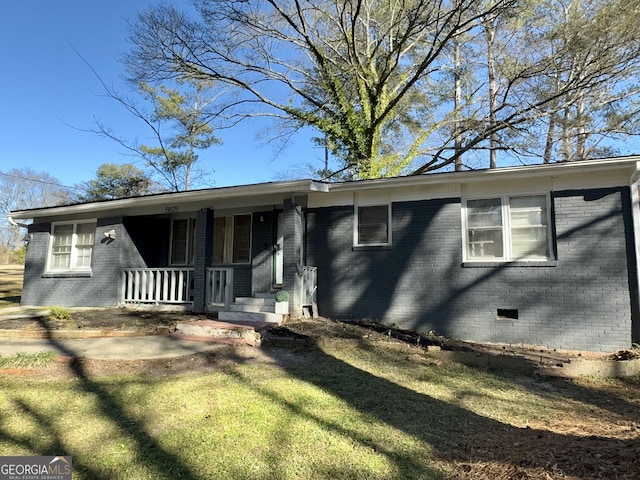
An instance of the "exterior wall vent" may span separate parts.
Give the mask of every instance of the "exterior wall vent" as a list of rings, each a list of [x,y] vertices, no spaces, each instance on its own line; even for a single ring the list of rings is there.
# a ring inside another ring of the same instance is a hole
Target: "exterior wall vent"
[[[500,319],[517,319],[519,318],[519,314],[518,309],[498,308],[497,311],[497,318]]]

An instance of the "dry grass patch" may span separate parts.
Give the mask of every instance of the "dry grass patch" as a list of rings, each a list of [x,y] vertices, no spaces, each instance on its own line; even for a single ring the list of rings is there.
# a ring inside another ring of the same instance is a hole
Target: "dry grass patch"
[[[24,265],[0,265],[0,308],[6,307],[19,306],[22,290],[23,275],[24,269]]]

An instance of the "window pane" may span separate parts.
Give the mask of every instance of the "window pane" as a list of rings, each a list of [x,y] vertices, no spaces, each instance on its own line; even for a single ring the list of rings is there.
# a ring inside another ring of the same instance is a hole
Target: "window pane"
[[[80,267],[87,268],[91,266],[91,259],[94,240],[95,224],[91,223],[77,224],[76,235],[76,258],[74,267]]]
[[[187,260],[187,252],[189,228],[188,227],[189,223],[188,219],[177,219],[172,222],[173,233],[172,231],[172,239],[171,262],[173,264],[186,264]]]
[[[251,224],[251,215],[236,215],[234,219],[233,248],[233,263],[250,263]]]
[[[388,227],[388,208],[387,204],[382,206],[358,207],[358,223],[357,236],[358,234],[357,244],[384,244],[389,242]]]
[[[54,247],[58,247],[71,246],[72,242],[73,230],[73,224],[67,225],[56,225],[53,232],[54,236]]]
[[[91,223],[83,223],[77,225],[77,239],[76,241],[77,245],[93,245],[94,242],[95,224]]]
[[[474,259],[486,258],[490,259],[504,257],[502,225],[502,203],[500,198],[488,199],[469,200],[466,205],[467,235],[467,258]]]
[[[66,225],[58,225],[54,226],[53,233],[54,236],[51,255],[52,255],[50,265],[52,269],[69,269],[71,266],[71,255],[73,236],[73,224]]]
[[[467,201],[467,225],[469,228],[482,227],[502,227],[502,217],[501,198],[496,198],[494,199],[485,199],[471,200]]]
[[[468,258],[499,258],[503,257],[503,252],[502,229],[470,229],[468,232]]]
[[[227,217],[219,217],[214,218],[213,245],[213,263],[227,263],[231,261],[231,256],[229,251],[230,240],[229,242],[231,229],[227,229]]]
[[[528,256],[539,257],[548,257],[547,210],[546,196],[532,196],[528,197],[516,197],[510,198],[510,208],[512,255],[513,258],[519,258]]]

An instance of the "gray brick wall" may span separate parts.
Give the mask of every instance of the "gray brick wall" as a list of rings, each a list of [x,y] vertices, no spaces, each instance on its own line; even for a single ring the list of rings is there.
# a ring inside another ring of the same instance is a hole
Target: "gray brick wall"
[[[557,192],[553,196],[557,261],[543,266],[519,266],[507,265],[476,267],[463,266],[460,203],[459,198],[397,203],[392,206],[393,245],[389,248],[353,249],[353,207],[311,209],[308,214],[308,264],[318,266],[318,302],[321,315],[342,319],[369,319],[424,332],[433,331],[450,337],[489,342],[534,344],[555,348],[598,351],[611,351],[629,347],[631,343],[632,319],[637,317],[635,275],[635,259],[628,188]],[[498,308],[518,309],[518,318],[505,320],[496,318]]]
[[[32,239],[27,250],[25,266],[25,286],[21,301],[23,305],[62,306],[68,307],[77,306],[112,306],[118,303],[119,293],[121,249],[128,241],[128,236],[122,224],[122,218],[99,219],[96,226],[95,241],[92,257],[92,271],[90,275],[51,275],[44,272],[51,229],[51,225],[47,223],[33,225],[30,229]],[[103,234],[112,229],[116,230],[116,239],[110,243]]]

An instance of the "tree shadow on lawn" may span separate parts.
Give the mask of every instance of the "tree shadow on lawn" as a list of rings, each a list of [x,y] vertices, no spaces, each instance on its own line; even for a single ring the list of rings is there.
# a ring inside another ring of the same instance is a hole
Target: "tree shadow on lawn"
[[[492,463],[501,465],[511,478],[640,478],[640,441],[639,437],[624,439],[558,433],[534,428],[521,428],[477,414],[462,406],[434,398],[358,368],[325,352],[320,346],[312,343],[308,349],[297,355],[299,361],[292,361],[277,348],[263,348],[264,354],[273,359],[273,363],[293,377],[315,386],[343,401],[360,413],[410,435],[424,444],[424,452],[418,453],[379,440],[364,431],[357,431],[337,419],[331,420],[310,412],[303,404],[289,401],[283,393],[243,375],[234,365],[252,362],[244,356],[228,357],[231,363],[221,365],[215,355],[209,359],[211,367],[222,367],[244,382],[257,393],[285,406],[292,414],[319,424],[323,429],[371,448],[388,459],[399,472],[399,478],[442,478],[441,470],[429,466],[432,457],[457,464],[458,478],[495,478],[480,471],[479,466]],[[135,446],[137,461],[149,469],[154,478],[199,478],[189,466],[180,460],[176,452],[163,448],[142,423],[129,415],[119,400],[99,383],[91,379],[81,359],[55,339],[49,338],[61,354],[70,357],[69,367],[78,381],[79,388],[90,394],[101,410]],[[554,380],[550,390],[547,382],[518,382],[533,393],[551,398],[569,398],[594,404],[611,414],[631,419],[639,419],[632,405],[619,398],[603,395],[593,396],[590,389]],[[6,428],[0,428],[0,438],[44,455],[55,454],[71,454],[54,424],[22,400],[14,400],[14,404],[52,435],[49,443],[8,434]],[[74,457],[74,470],[88,478],[104,479],[113,477],[110,472],[98,471],[82,458]],[[331,470],[329,461],[319,467],[327,469],[325,476],[347,478],[350,472]],[[462,387],[455,393],[458,398],[473,393]],[[274,438],[272,449],[283,448],[281,439]],[[391,364],[397,357],[390,356],[381,360]],[[437,380],[447,383],[446,372]],[[279,434],[286,434],[287,428],[284,424]],[[497,374],[499,378],[510,379],[508,375]],[[278,472],[273,471],[273,478],[279,478]]]
[[[458,464],[460,470],[468,469],[473,476],[463,478],[482,478],[478,465],[499,464],[517,478],[591,478],[640,478],[640,438],[624,439],[556,433],[548,430],[516,427],[475,413],[461,406],[446,402],[414,391],[381,377],[373,375],[326,353],[316,345],[309,350],[307,362],[282,366],[289,374],[324,390],[346,402],[360,413],[371,416],[420,440],[431,447],[432,451],[424,454]],[[385,445],[373,444],[372,448],[387,455],[400,471],[403,478],[424,478],[418,473],[425,467],[415,462],[415,457],[400,455]],[[568,393],[580,401],[588,401],[589,391],[580,387],[561,389],[555,394],[531,384],[524,386],[537,394],[558,398]],[[367,444],[368,439],[361,434],[347,431],[339,424],[327,424],[321,419],[311,418],[339,434],[352,436],[354,440]],[[630,406],[621,400],[617,402],[610,398],[602,408],[622,414],[630,413]],[[282,401],[281,395],[276,391],[253,385],[263,394]],[[305,412],[292,405],[297,414],[305,416]],[[462,396],[466,393],[462,389],[457,395]]]
[[[48,340],[58,351],[61,356],[69,357],[68,366],[77,382],[76,387],[91,395],[91,401],[96,402],[101,413],[133,443],[137,462],[147,467],[154,479],[164,479],[171,480],[178,478],[189,480],[196,480],[200,478],[173,452],[162,447],[141,422],[129,415],[120,401],[98,382],[92,380],[86,370],[82,359],[74,352],[51,336],[51,332],[47,328]],[[38,413],[37,409],[28,405],[21,400],[13,400],[15,405],[53,436],[53,440],[47,445],[41,445],[38,439],[29,440],[10,435],[0,425],[0,439],[9,441],[42,455],[73,455],[73,472],[95,480],[113,478],[113,472],[105,471],[98,471],[72,451],[62,440],[63,436],[49,419]],[[126,478],[126,471],[120,471],[121,478]]]

